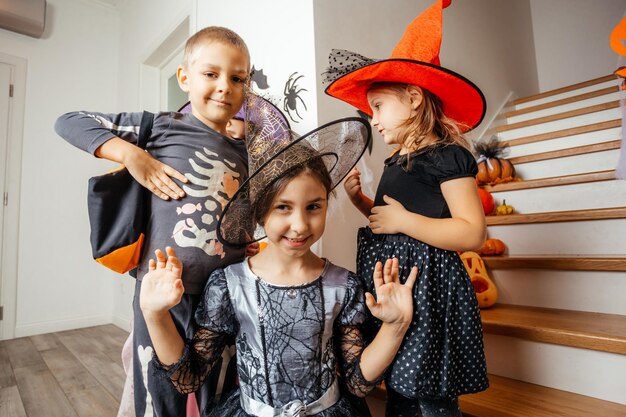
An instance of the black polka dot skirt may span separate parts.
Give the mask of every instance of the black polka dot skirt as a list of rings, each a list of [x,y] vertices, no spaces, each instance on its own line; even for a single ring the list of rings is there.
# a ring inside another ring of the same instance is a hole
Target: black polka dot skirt
[[[464,394],[482,391],[488,387],[480,314],[474,290],[468,275],[457,253],[437,248],[404,235],[374,235],[368,227],[358,230],[357,274],[363,280],[368,291],[374,293],[372,274],[376,262],[395,257],[399,259],[401,281],[405,280],[414,264],[419,267],[419,276],[414,288],[414,317],[396,357],[387,374],[386,384],[399,393],[410,398],[451,398]],[[370,339],[381,325],[377,319],[371,317],[365,333]]]

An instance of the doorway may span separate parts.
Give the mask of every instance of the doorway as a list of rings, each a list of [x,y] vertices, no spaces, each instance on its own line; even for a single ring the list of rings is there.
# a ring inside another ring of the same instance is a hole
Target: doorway
[[[141,66],[140,89],[140,107],[145,110],[156,111],[177,111],[187,100],[186,95],[179,89],[175,74],[178,66],[182,61],[183,49],[190,32],[190,19],[187,15],[172,29],[163,34],[157,47],[148,53]]]
[[[17,300],[17,283],[18,235],[20,191],[22,137],[26,71],[26,59],[0,53],[0,193],[0,305],[2,316],[0,323],[0,340],[13,338],[15,333],[15,315]]]
[[[12,66],[4,63],[0,62],[0,188],[2,199],[2,203],[0,206],[0,236],[3,236],[0,240],[0,264],[4,264],[2,255],[3,253],[4,237],[3,233],[5,217],[4,215],[5,207],[8,203],[8,193],[6,184],[8,157],[9,114],[10,110],[11,80]],[[3,333],[3,324],[2,317],[0,317],[0,339],[2,339]],[[0,285],[0,300],[3,300],[3,285]],[[4,310],[4,303],[0,303],[0,309]]]
[[[160,70],[161,109],[165,110],[176,111],[182,107],[188,100],[187,94],[180,89],[177,78],[177,71],[178,67],[182,61],[183,53],[182,44],[180,50],[180,51],[171,58],[169,62],[164,65]]]

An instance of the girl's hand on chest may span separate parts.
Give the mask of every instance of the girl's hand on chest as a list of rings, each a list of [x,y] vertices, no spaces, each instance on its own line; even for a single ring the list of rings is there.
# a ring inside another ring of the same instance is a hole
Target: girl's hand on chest
[[[405,219],[408,212],[400,202],[386,195],[382,198],[387,205],[383,206],[377,206],[372,208],[369,218],[370,224],[369,226],[373,233],[378,234],[393,234],[402,233],[403,227],[405,223]]]

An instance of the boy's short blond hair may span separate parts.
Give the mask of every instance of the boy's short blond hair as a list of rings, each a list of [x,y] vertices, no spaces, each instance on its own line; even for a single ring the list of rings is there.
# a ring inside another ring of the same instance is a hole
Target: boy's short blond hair
[[[197,32],[188,39],[185,46],[182,65],[184,68],[188,68],[191,56],[199,44],[206,42],[220,42],[234,47],[245,54],[249,64],[250,60],[250,55],[246,44],[242,38],[236,33],[228,28],[217,26],[209,26]]]

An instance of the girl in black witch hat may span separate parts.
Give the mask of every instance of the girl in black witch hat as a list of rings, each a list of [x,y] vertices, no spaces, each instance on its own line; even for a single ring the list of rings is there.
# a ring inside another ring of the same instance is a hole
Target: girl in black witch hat
[[[412,290],[417,274],[415,267],[403,286],[399,282],[397,261],[387,260],[384,266],[379,262],[373,273],[378,299],[363,291],[360,281],[354,274],[317,256],[310,248],[324,232],[329,194],[363,154],[371,135],[369,126],[357,118],[337,120],[298,138],[293,137],[276,108],[261,103],[261,107],[247,106],[245,111],[256,113],[255,123],[247,125],[246,137],[252,173],[226,206],[219,224],[221,239],[224,243],[244,245],[267,236],[268,246],[257,255],[211,273],[196,315],[197,330],[192,340],[184,341],[175,330],[168,309],[177,304],[183,291],[180,278],[183,267],[172,248],[157,252],[143,281],[140,302],[160,364],[154,371],[167,374],[180,392],[192,392],[210,371],[229,336],[235,336],[240,389],[231,394],[208,415],[221,417],[236,416],[299,417],[303,416],[344,417],[363,416],[341,392],[335,365],[340,365],[342,379],[352,394],[363,397],[377,384],[396,353],[412,315]],[[366,304],[372,314],[383,322],[376,338],[366,347],[359,329],[365,318]]]

